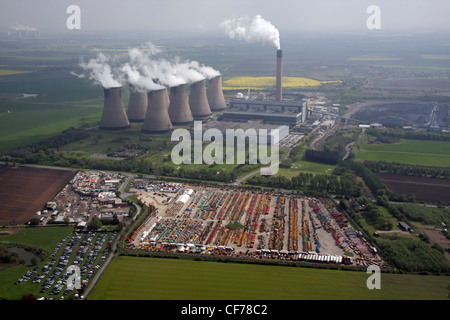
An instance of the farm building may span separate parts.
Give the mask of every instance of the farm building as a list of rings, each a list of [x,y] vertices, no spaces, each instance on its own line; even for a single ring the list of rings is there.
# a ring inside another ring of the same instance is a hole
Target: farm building
[[[411,232],[412,230],[410,226],[406,223],[404,221],[400,221],[398,225],[399,225],[400,229],[402,229],[404,231]]]

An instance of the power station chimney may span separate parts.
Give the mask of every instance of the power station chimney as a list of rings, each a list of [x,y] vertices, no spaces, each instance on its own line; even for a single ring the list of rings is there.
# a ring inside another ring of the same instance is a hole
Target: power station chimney
[[[206,93],[206,89],[205,80],[201,80],[191,84],[190,86],[189,103],[192,114],[195,120],[202,120],[208,118],[211,114],[211,110],[207,98]]]
[[[170,99],[169,108],[169,116],[171,121],[173,125],[182,125],[191,124],[194,120],[189,104],[189,100],[187,90],[187,84],[182,84],[182,85],[171,87],[170,92],[169,101]]]
[[[152,91],[147,92],[147,98],[148,102],[146,116],[142,128],[142,133],[149,133],[149,134],[169,132],[173,127],[169,115],[168,111],[169,107],[169,98],[167,88],[158,90]]]
[[[130,122],[143,122],[145,119],[147,108],[148,101],[147,100],[147,92],[138,90],[132,85],[130,85],[130,94],[128,107],[127,111],[127,115]]]
[[[112,130],[123,129],[130,127],[130,123],[127,117],[123,103],[122,98],[122,87],[114,87],[112,88],[104,88],[104,106],[102,116],[100,123],[100,129]]]
[[[276,71],[276,101],[282,101],[282,85],[283,69],[283,65],[282,50],[277,50],[277,54]]]
[[[224,110],[227,107],[225,101],[222,88],[222,75],[219,75],[209,80],[208,81],[207,90],[206,90],[208,102],[210,107],[211,111],[215,112]]]

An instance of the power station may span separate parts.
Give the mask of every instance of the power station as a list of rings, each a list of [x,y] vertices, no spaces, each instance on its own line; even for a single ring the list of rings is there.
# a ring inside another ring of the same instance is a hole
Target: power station
[[[187,84],[183,84],[178,86],[172,87],[170,88],[170,92],[169,101],[170,99],[169,108],[169,116],[171,121],[173,125],[187,125],[192,124],[194,120],[189,104],[189,100],[187,88]]]
[[[252,99],[248,97],[244,99],[233,99],[226,102],[224,97],[222,85],[222,74],[211,78],[162,89],[149,91],[141,90],[130,85],[130,96],[126,113],[122,101],[122,87],[104,89],[105,100],[103,113],[100,125],[101,129],[125,129],[130,127],[130,122],[139,122],[143,123],[141,131],[144,134],[154,134],[170,132],[174,126],[183,126],[190,125],[195,121],[204,121],[209,119],[213,112],[220,112],[219,120],[230,123],[235,122],[241,125],[245,122],[254,124],[281,125],[293,127],[300,123],[305,122],[307,115],[306,103],[283,100],[282,82],[283,78],[283,50],[276,50],[276,70],[275,99]]]
[[[206,93],[206,80],[202,80],[195,82],[190,85],[189,104],[194,120],[206,120],[212,113],[208,101]]]
[[[108,130],[117,130],[124,129],[130,127],[130,123],[126,114],[122,98],[122,87],[114,87],[110,88],[104,88],[104,106],[101,120],[99,125],[101,129]]]
[[[142,128],[142,133],[147,134],[153,134],[170,132],[173,128],[172,122],[171,122],[168,110],[169,110],[169,99],[167,87],[159,90],[149,91],[147,95],[148,102],[146,116]]]
[[[208,81],[206,92],[209,105],[212,112],[219,112],[225,110],[227,107],[224,97],[222,87],[222,77],[223,76],[219,75],[209,80]]]
[[[134,86],[130,86],[130,91],[129,102],[127,110],[127,114],[129,122],[143,122],[145,119],[147,108],[147,91],[137,90]]]

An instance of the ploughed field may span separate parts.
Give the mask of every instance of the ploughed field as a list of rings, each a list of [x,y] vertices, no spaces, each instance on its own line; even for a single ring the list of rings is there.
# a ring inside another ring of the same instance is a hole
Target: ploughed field
[[[415,196],[416,201],[428,203],[441,203],[450,204],[450,199],[448,195],[450,194],[450,180],[446,179],[419,177],[414,177],[385,173],[380,173],[376,176],[391,189],[395,193],[399,195],[405,194],[406,196],[413,195]]]
[[[0,225],[17,224],[22,224],[28,222],[36,213],[44,208],[47,202],[51,200],[57,192],[61,190],[75,175],[75,171],[61,170],[55,170],[40,168],[18,167],[12,167],[0,166],[0,201],[2,205],[0,207]]]

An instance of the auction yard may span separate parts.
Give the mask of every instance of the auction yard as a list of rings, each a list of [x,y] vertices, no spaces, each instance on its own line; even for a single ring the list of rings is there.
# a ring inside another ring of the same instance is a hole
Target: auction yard
[[[152,181],[138,178],[130,186],[130,192],[137,194],[139,199],[154,209],[149,215],[128,239],[129,248],[157,252],[173,252],[185,254],[220,255],[254,259],[275,259],[340,264],[366,267],[374,263],[382,267],[386,265],[378,255],[376,249],[369,244],[364,237],[349,224],[343,213],[330,198],[314,198],[288,194],[261,192],[224,187],[211,187]]]

